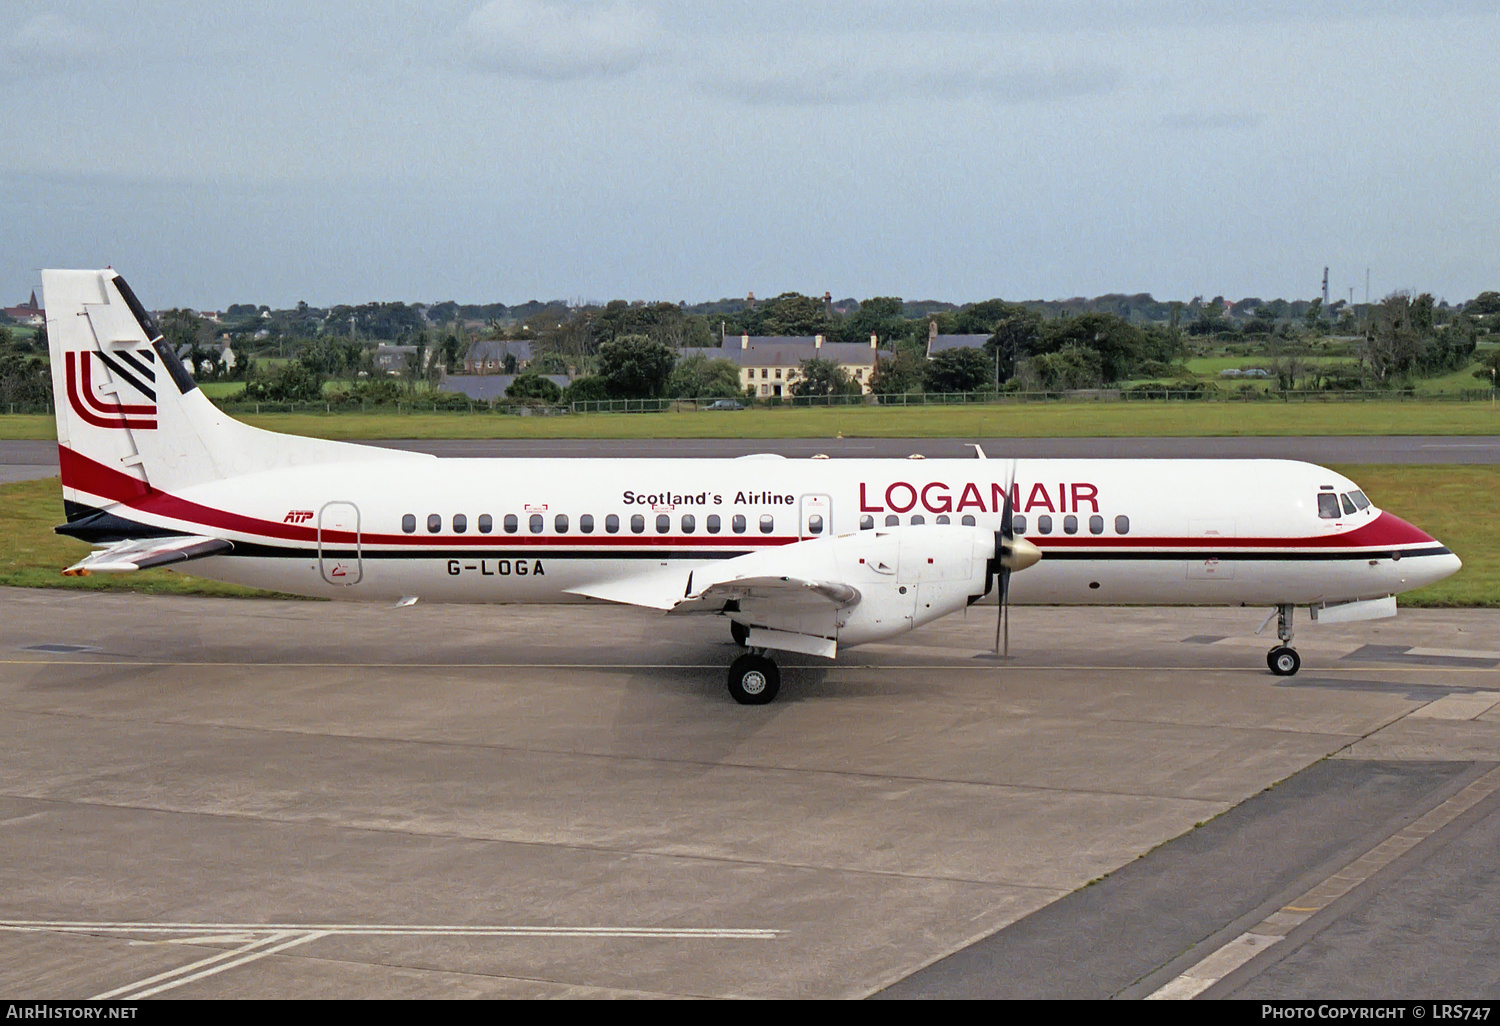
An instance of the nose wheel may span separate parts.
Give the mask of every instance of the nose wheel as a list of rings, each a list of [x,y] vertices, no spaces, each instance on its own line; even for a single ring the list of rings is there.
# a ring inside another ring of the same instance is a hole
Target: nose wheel
[[[1274,675],[1287,677],[1295,675],[1300,668],[1301,662],[1300,656],[1290,644],[1293,637],[1293,622],[1294,606],[1286,603],[1277,606],[1278,636],[1281,644],[1269,651],[1267,657],[1267,665]]]
[[[754,653],[748,653],[736,659],[731,665],[728,676],[728,687],[730,694],[737,703],[749,705],[764,705],[774,700],[779,690],[779,670],[774,661],[766,656]]]
[[[1267,656],[1267,664],[1273,674],[1286,677],[1295,675],[1300,668],[1301,661],[1298,652],[1289,646],[1279,646],[1270,650]]]

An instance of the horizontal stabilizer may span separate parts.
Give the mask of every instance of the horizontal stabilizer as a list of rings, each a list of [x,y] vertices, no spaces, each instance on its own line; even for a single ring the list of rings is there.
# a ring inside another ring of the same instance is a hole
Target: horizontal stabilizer
[[[94,573],[120,573],[146,569],[227,553],[233,550],[233,544],[227,540],[203,536],[173,536],[175,537],[123,541],[104,549],[93,552],[89,556],[63,571],[65,576],[84,576]]]

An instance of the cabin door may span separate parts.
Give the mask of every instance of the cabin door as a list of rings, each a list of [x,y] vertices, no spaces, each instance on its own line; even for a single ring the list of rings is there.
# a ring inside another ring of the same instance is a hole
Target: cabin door
[[[831,499],[829,495],[815,494],[802,495],[799,502],[799,538],[804,539],[822,537],[832,535],[831,514]]]
[[[327,583],[343,586],[356,585],[362,578],[362,553],[360,535],[360,516],[357,507],[352,502],[334,501],[324,505],[318,514],[318,546],[320,573]]]

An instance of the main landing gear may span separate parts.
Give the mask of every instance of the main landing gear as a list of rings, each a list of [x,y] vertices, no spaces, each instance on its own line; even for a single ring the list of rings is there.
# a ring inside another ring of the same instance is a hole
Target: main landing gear
[[[756,651],[739,656],[731,665],[728,675],[728,688],[732,697],[740,704],[753,705],[767,704],[774,700],[779,690],[779,669],[772,659]]]
[[[1292,625],[1294,606],[1287,604],[1282,604],[1277,607],[1278,628],[1277,633],[1282,644],[1270,650],[1267,655],[1267,663],[1272,673],[1278,676],[1293,676],[1299,671],[1301,662],[1299,654],[1290,644],[1293,637]]]
[[[746,647],[748,638],[749,628],[747,625],[732,620],[730,629],[732,640],[741,647]]]

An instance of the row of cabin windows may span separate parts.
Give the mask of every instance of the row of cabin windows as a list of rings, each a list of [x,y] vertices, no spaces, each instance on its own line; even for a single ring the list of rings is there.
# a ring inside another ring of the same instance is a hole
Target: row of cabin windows
[[[528,515],[526,527],[530,534],[543,534],[546,529],[546,518],[541,513]],[[737,514],[729,517],[729,529],[736,534],[744,534],[750,529],[746,515]],[[568,534],[572,527],[568,514],[555,514],[552,523],[553,533]],[[502,520],[503,533],[516,535],[521,529],[520,518],[514,514],[506,514]],[[578,517],[577,528],[581,534],[592,534],[596,528],[596,518],[591,514],[584,514]],[[683,534],[694,534],[698,528],[698,518],[693,514],[683,514],[678,523]],[[704,517],[704,528],[708,534],[719,534],[723,529],[723,521],[717,513]],[[632,514],[629,519],[629,531],[635,534],[645,533],[647,524],[645,514]],[[755,525],[762,534],[774,534],[775,523],[773,514],[762,514]],[[454,514],[450,525],[453,533],[462,535],[468,531],[469,521],[465,514]],[[440,514],[429,514],[426,519],[426,531],[433,534],[442,533],[444,522]],[[673,519],[667,514],[656,514],[655,531],[659,534],[671,533]],[[492,515],[482,514],[475,521],[480,534],[491,534],[495,528]],[[621,517],[611,514],[604,517],[603,524],[606,534],[617,534],[621,529]],[[411,534],[417,531],[417,516],[405,513],[401,520],[402,532]],[[821,533],[821,518],[817,518],[819,528],[812,533]]]
[[[1037,517],[1036,532],[1043,535],[1052,534],[1054,527],[1053,516],[1044,514]],[[1091,534],[1102,535],[1105,530],[1105,518],[1097,514],[1088,517],[1088,529]],[[1066,534],[1077,534],[1079,529],[1079,520],[1077,516],[1070,514],[1062,517],[1062,531]],[[1018,535],[1026,534],[1030,525],[1026,515],[1016,514],[1013,518],[1013,532]],[[1120,515],[1114,518],[1115,534],[1124,535],[1129,533],[1130,525],[1128,516]],[[874,529],[875,524],[873,516],[867,515],[861,517],[860,526],[862,530]],[[885,516],[884,527],[900,526],[900,518],[893,514]],[[910,517],[908,522],[912,525],[921,525],[926,523],[925,515],[918,514]],[[972,515],[964,515],[959,522],[965,526],[976,526],[976,518]],[[940,525],[952,523],[948,515],[937,515],[934,522]]]
[[[535,512],[527,517],[527,528],[530,534],[543,534],[546,529],[546,517]],[[1052,515],[1042,514],[1036,518],[1036,533],[1046,536],[1054,531],[1054,521]],[[749,526],[746,515],[736,514],[729,518],[730,530],[737,535],[747,533]],[[704,528],[708,534],[720,534],[724,524],[718,513],[704,517]],[[578,517],[577,529],[581,534],[592,534],[596,528],[596,519],[591,513]],[[554,514],[553,533],[569,534],[572,522],[567,514]],[[692,534],[699,528],[695,514],[682,514],[679,523],[681,533]],[[807,534],[817,536],[824,532],[824,518],[814,513],[807,520]],[[513,513],[503,516],[502,529],[507,534],[520,533],[520,518]],[[1062,532],[1069,535],[1079,533],[1079,517],[1069,514],[1061,518]],[[655,533],[668,534],[672,529],[672,516],[663,513],[655,516]],[[762,514],[756,522],[761,534],[774,534],[775,526],[773,514]],[[1088,518],[1088,533],[1101,536],[1105,530],[1105,518],[1096,514]],[[475,519],[478,533],[489,534],[495,529],[491,514],[482,514]],[[444,521],[440,514],[428,514],[425,529],[432,534],[442,533]],[[454,534],[468,533],[469,521],[465,514],[455,514],[450,524]],[[631,533],[641,534],[646,532],[646,516],[634,513],[628,522]],[[611,513],[604,518],[604,532],[615,535],[621,528],[621,518]],[[1027,515],[1013,516],[1013,533],[1025,536],[1030,526]],[[1114,532],[1119,535],[1129,534],[1129,517],[1121,515],[1114,518]],[[402,532],[411,534],[417,531],[417,517],[406,513],[402,519]],[[875,518],[868,514],[861,517],[860,530],[875,528]],[[891,513],[884,518],[884,527],[900,526],[900,517]],[[926,517],[920,513],[909,517],[908,523],[913,526],[926,524]],[[977,526],[975,515],[963,515],[959,522],[964,526]],[[949,515],[939,514],[934,519],[935,525],[951,524]],[[1320,494],[1320,512],[1324,503]]]

